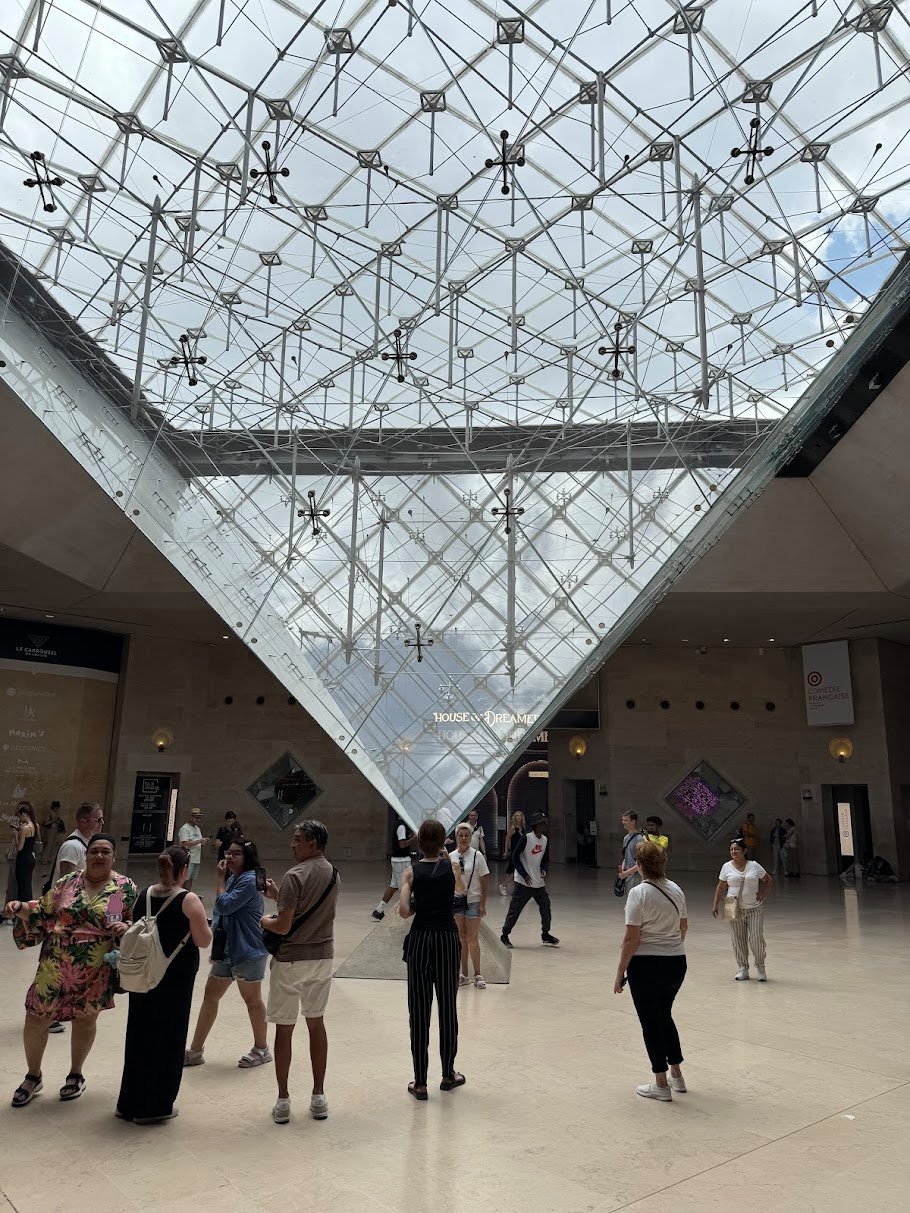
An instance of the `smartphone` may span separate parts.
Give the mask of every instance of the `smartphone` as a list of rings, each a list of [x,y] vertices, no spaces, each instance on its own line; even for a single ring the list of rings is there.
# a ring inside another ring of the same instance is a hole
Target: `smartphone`
[[[267,883],[267,876],[266,869],[262,867],[257,867],[255,870],[255,880],[256,888],[260,893],[264,893],[266,891]]]

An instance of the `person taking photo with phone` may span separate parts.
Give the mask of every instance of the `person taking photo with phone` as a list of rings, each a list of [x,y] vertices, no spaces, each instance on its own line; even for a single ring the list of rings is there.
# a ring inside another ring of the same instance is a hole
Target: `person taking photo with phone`
[[[239,1069],[254,1068],[272,1061],[272,1055],[268,1047],[266,1009],[262,996],[262,984],[269,956],[262,942],[261,920],[264,912],[265,871],[260,866],[255,842],[234,836],[228,844],[224,858],[218,862],[216,872],[216,896],[213,908],[213,937],[209,974],[191,1045],[184,1051],[184,1067],[203,1065],[205,1043],[215,1023],[221,999],[234,981],[246,1007],[253,1034],[253,1047],[238,1060]]]

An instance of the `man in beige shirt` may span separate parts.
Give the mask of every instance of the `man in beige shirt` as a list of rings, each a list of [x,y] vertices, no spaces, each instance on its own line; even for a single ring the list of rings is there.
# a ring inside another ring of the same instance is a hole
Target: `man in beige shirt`
[[[277,901],[277,914],[262,917],[262,928],[284,937],[271,963],[267,1019],[276,1026],[274,1052],[278,1097],[272,1111],[273,1121],[286,1124],[290,1118],[288,1083],[292,1052],[292,1038],[300,1013],[306,1018],[314,1083],[309,1110],[315,1119],[326,1119],[329,1110],[323,1088],[327,1057],[327,1038],[323,1018],[331,987],[334,949],[333,932],[339,886],[338,873],[324,855],[329,833],[321,822],[309,819],[296,825],[291,844],[296,864],[284,876],[279,887],[269,879],[265,895]]]

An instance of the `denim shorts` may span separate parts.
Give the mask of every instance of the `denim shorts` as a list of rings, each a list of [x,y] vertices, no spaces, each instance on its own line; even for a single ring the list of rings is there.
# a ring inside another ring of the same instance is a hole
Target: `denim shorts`
[[[235,965],[229,957],[210,962],[210,976],[218,978],[250,982],[261,982],[264,978],[269,957],[267,953],[260,956]]]
[[[458,917],[462,917],[470,919],[476,919],[480,918],[480,903],[478,902],[468,903],[468,904],[463,914],[455,915]]]

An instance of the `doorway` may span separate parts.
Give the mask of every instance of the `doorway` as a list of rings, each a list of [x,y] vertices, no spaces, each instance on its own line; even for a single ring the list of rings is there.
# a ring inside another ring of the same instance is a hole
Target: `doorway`
[[[837,876],[855,863],[860,867],[871,860],[874,854],[868,796],[868,787],[864,784],[823,785],[823,801],[825,808],[825,832],[829,871]]]
[[[574,823],[576,839],[576,864],[594,868],[598,867],[597,858],[597,829],[595,799],[595,785],[593,780],[573,780],[575,806]]]

